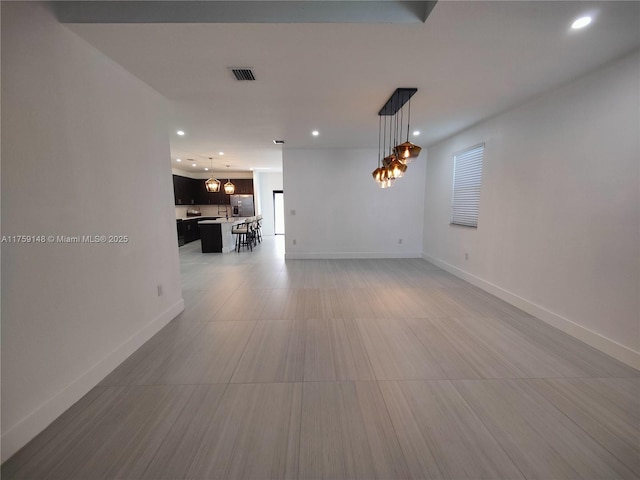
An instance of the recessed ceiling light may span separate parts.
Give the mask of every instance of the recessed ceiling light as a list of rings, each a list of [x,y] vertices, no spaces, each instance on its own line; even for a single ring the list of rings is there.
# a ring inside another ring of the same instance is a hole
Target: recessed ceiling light
[[[192,167],[196,167],[197,166],[195,162],[194,164],[193,162]]]
[[[313,132],[312,130],[312,134],[313,136],[317,136],[319,135],[319,131],[315,130]]]
[[[420,135],[420,131],[416,130],[417,131],[413,131],[413,136],[418,136]]]
[[[176,135],[183,136],[185,135],[185,132],[181,130],[178,130],[176,133],[178,134]]]
[[[275,139],[274,138],[273,143],[278,145],[282,145],[286,142],[283,140],[277,140]]]
[[[182,159],[178,158],[175,160],[178,162],[182,162]]]
[[[207,171],[210,169],[207,167],[205,167],[204,170]]]
[[[579,29],[583,28],[587,26],[591,23],[592,19],[592,18],[588,16],[584,16],[577,19],[572,23],[571,28],[574,29]]]
[[[250,171],[253,171],[254,169],[255,168],[250,168]]]
[[[221,155],[224,155],[224,152],[222,151],[220,151],[219,154],[219,155],[223,156]]]

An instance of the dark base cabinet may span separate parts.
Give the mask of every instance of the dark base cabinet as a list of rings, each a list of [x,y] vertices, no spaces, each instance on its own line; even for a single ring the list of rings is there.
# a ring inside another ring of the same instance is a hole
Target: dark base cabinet
[[[183,228],[184,240],[185,244],[196,240],[200,238],[200,234],[198,224],[199,219],[195,220],[187,220],[183,221]]]
[[[181,220],[177,220],[176,225],[177,223],[177,228],[178,246],[183,246],[185,243],[183,227],[183,221]]]
[[[202,226],[197,223],[203,220],[215,220],[221,217],[210,217],[196,217],[192,219],[182,220],[177,220],[178,245],[181,246],[199,239],[201,239],[201,234]]]
[[[203,253],[222,253],[222,232],[220,224],[199,224],[201,239],[201,247]]]

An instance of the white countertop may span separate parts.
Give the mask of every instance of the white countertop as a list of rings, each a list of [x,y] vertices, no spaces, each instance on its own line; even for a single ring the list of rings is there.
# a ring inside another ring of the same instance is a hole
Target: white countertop
[[[222,218],[215,220],[203,220],[197,223],[202,224],[221,224],[226,223],[233,224],[238,223],[242,223],[247,219],[244,217],[231,217],[233,218],[225,219],[227,218]]]
[[[209,219],[215,217],[222,217],[219,215],[204,215],[200,216],[192,216],[176,218],[176,220],[186,221],[189,220],[199,220],[209,218]]]

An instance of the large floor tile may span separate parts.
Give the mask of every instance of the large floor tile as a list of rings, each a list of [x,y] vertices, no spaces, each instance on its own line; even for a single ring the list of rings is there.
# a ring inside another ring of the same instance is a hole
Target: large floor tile
[[[412,478],[405,461],[376,382],[305,382],[303,389],[302,416],[301,420],[299,472],[298,479],[405,479]]]
[[[185,384],[224,383],[229,381],[247,344],[256,322],[211,322],[204,325],[193,339],[169,357],[163,355],[158,363],[152,364],[133,380],[134,384]]]
[[[307,320],[306,325],[305,354],[304,359],[304,381],[366,380],[373,380],[375,377],[359,331],[353,320],[331,319]]]
[[[36,454],[36,458],[10,477],[32,480],[38,479],[73,480],[124,478],[139,478],[193,392],[193,386],[136,386],[132,387],[108,387],[100,397],[44,447],[43,451]]]
[[[358,319],[357,324],[373,369],[378,380],[411,379],[447,379],[446,375],[431,352],[428,351],[409,327],[405,321],[398,319]]]
[[[101,385],[127,385],[135,383],[168,365],[178,352],[182,351],[197,335],[205,327],[205,323],[182,322],[178,319],[174,319],[128,358],[101,382]]]
[[[537,379],[527,381],[532,387],[631,469],[640,477],[640,378],[588,378],[586,379]]]
[[[524,478],[518,469],[449,381],[390,381],[380,383],[381,390],[395,429],[412,474],[414,478],[482,479],[513,479]]]
[[[216,322],[233,321],[244,321],[257,320],[260,316],[271,292],[271,289],[258,289],[241,287],[235,290],[233,294],[228,299],[215,313],[209,320]]]
[[[258,322],[255,327],[230,382],[237,383],[272,382],[298,382],[303,380],[304,362],[305,322],[301,321],[279,320]]]
[[[148,480],[201,479],[227,479],[232,480],[255,479],[276,479],[297,478],[297,468],[299,441],[302,388],[300,384],[260,384],[228,385],[222,394],[223,386],[200,386],[144,473],[143,478]]]
[[[452,382],[476,414],[527,479],[637,479],[633,471],[608,450],[541,395],[525,380],[465,380]]]

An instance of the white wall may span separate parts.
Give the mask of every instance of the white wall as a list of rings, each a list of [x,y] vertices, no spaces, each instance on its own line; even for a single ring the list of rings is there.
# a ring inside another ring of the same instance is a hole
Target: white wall
[[[398,180],[394,187],[380,190],[370,174],[377,166],[377,149],[284,149],[283,154],[284,193],[286,230],[286,258],[369,258],[420,257],[422,252],[422,230],[424,203],[425,162],[422,156],[411,164],[404,178]]]
[[[639,52],[630,55],[575,81],[429,148],[425,205],[424,251],[427,258],[518,305],[542,319],[627,362],[639,366],[640,334],[640,243]],[[486,142],[478,230],[449,225],[453,153],[480,142]],[[470,260],[463,259],[466,251]]]
[[[257,213],[263,214],[262,231],[263,236],[274,236],[274,213],[273,190],[283,190],[283,176],[282,172],[258,172],[254,177],[254,182],[257,194],[256,197]]]
[[[183,308],[173,205],[167,117],[163,98],[53,19],[45,5],[28,2],[2,3],[2,235],[127,235],[130,242],[123,244],[2,244],[2,457],[3,461],[70,406]],[[163,296],[158,296],[157,285],[162,284]]]

